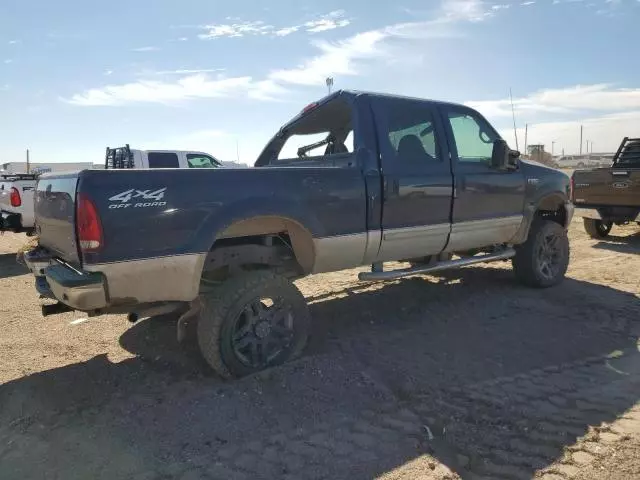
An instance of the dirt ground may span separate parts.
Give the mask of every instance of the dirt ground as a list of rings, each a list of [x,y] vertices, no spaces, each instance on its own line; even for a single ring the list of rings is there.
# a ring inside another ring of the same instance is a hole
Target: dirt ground
[[[9,234],[0,237],[0,304],[2,331],[0,338],[0,479],[90,479],[386,479],[620,479],[640,478],[640,232],[639,228],[615,228],[607,242],[588,239],[577,218],[570,231],[572,255],[568,278],[560,287],[536,291],[517,285],[507,262],[383,284],[358,284],[355,270],[311,277],[298,282],[310,304],[315,323],[313,340],[303,359],[249,378],[225,383],[210,373],[191,342],[179,346],[175,340],[175,322],[166,318],[147,319],[130,326],[123,315],[88,319],[79,313],[42,318],[32,279],[13,259],[25,237]]]

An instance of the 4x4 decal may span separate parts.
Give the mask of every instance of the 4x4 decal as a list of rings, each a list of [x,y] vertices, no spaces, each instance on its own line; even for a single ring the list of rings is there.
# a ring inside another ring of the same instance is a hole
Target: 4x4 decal
[[[109,209],[113,209],[128,208],[132,206],[136,208],[157,207],[166,205],[166,201],[162,201],[164,197],[167,187],[166,187],[155,190],[149,190],[128,189],[113,196],[108,199],[111,202],[120,202],[118,203],[112,203],[109,205]],[[134,201],[137,199],[141,199],[138,201]]]

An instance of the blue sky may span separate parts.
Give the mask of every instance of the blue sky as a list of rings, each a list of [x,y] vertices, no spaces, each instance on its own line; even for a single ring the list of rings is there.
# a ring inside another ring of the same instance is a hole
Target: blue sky
[[[524,124],[529,123],[529,143],[555,143],[555,152],[579,150],[579,124],[585,124],[584,139],[594,141],[595,151],[614,150],[623,135],[640,136],[639,0],[451,0],[378,2],[352,1],[310,1],[116,0],[93,2],[74,0],[1,0],[0,11],[0,162],[23,160],[26,147],[31,149],[34,161],[103,161],[104,147],[130,143],[133,147],[205,150],[225,160],[235,160],[238,141],[241,161],[250,164],[276,129],[308,103],[326,94],[325,77],[334,76],[335,87],[382,91],[466,103],[481,110],[515,148],[508,92],[512,87],[521,149],[524,143]]]

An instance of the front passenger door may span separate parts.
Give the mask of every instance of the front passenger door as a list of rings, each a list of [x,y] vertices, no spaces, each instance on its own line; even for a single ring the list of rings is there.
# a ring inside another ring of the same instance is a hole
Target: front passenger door
[[[516,233],[523,220],[525,189],[525,179],[521,170],[504,170],[492,167],[493,142],[501,137],[480,114],[468,108],[456,106],[446,106],[442,111],[452,157],[455,183],[451,235],[447,248],[449,252],[459,251],[508,242]]]

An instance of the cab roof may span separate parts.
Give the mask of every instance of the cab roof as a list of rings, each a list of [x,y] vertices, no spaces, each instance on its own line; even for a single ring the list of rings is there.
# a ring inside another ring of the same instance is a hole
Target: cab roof
[[[349,101],[353,101],[357,98],[381,99],[383,98],[388,99],[409,100],[444,106],[465,106],[460,104],[429,99],[402,95],[376,92],[355,90],[340,89],[308,105],[298,114],[281,127],[281,130],[296,122],[308,112],[337,98],[343,98]]]

